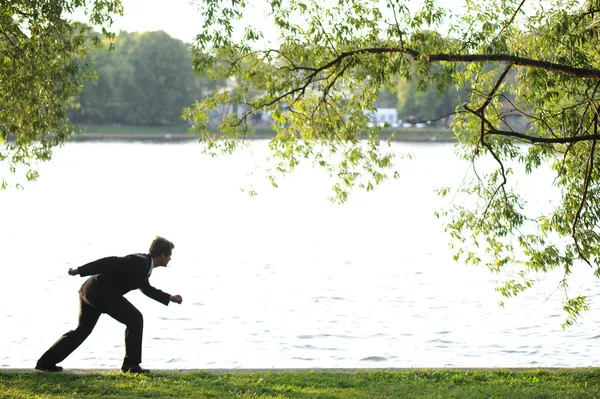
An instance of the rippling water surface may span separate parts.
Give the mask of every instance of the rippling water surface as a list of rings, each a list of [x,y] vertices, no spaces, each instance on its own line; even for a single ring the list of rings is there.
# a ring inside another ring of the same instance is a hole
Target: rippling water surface
[[[342,207],[328,201],[332,181],[324,172],[306,167],[279,181],[279,189],[271,188],[258,167],[265,167],[266,142],[256,141],[252,151],[216,158],[204,156],[198,144],[72,143],[58,150],[53,161],[40,167],[41,178],[21,191],[0,192],[1,219],[2,275],[0,282],[0,367],[32,367],[39,356],[62,334],[76,326],[78,308],[77,291],[84,279],[68,276],[66,270],[103,256],[145,251],[157,233],[173,240],[176,246],[170,267],[154,270],[152,284],[170,293],[183,295],[184,304],[165,307],[135,291],[126,296],[145,314],[144,366],[152,368],[424,367],[597,366],[599,357],[600,315],[596,305],[599,286],[588,267],[579,266],[570,290],[590,296],[592,308],[576,326],[562,332],[561,293],[551,294],[560,275],[540,276],[540,286],[500,308],[494,289],[498,276],[453,262],[441,223],[433,213],[450,200],[436,197],[434,188],[460,185],[468,166],[456,159],[452,144],[394,144],[393,151],[413,154],[413,159],[400,162],[401,178],[381,185],[373,193],[354,192]],[[62,363],[66,368],[120,367],[123,351],[124,326],[104,315],[87,341]],[[545,207],[553,194],[549,189],[550,175],[544,171],[521,184],[530,195],[532,206]],[[253,189],[260,193],[254,198],[246,193]]]

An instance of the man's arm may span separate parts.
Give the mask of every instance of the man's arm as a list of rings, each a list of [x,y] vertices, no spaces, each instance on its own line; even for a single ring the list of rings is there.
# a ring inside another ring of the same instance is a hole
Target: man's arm
[[[150,298],[155,300],[167,306],[171,300],[171,295],[160,290],[150,285],[148,280],[145,285],[140,288],[143,293]]]
[[[119,257],[106,257],[89,263],[79,267],[75,269],[69,268],[68,275],[74,275],[87,276],[99,274],[115,274],[123,271],[120,266]]]

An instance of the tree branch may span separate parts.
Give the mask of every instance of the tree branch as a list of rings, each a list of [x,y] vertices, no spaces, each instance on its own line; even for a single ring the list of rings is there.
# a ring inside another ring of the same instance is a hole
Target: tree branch
[[[394,17],[395,25],[399,38],[400,42],[402,43],[404,38],[402,37],[404,36],[401,29],[400,30],[400,25],[399,25],[397,13],[395,5],[393,2],[388,1],[388,3],[391,7],[393,12]]]
[[[510,131],[500,130],[492,128],[486,131],[485,135],[499,135],[518,138],[531,143],[573,143],[583,141],[587,141],[596,140],[600,139],[600,134],[594,134],[578,136],[567,137],[547,138],[548,137],[531,136],[526,134]]]
[[[363,54],[393,54],[400,53],[409,55],[416,59],[421,59],[431,62],[441,61],[458,63],[462,62],[466,63],[505,62],[521,66],[555,72],[578,78],[587,78],[600,80],[600,70],[595,68],[582,68],[540,60],[533,59],[505,54],[446,54],[442,53],[438,54],[424,54],[409,48],[397,47],[373,47],[353,50],[341,53],[335,58],[319,67],[314,67],[300,66],[295,69],[300,70],[308,70],[317,73],[329,68],[339,63],[344,59],[350,57]]]
[[[476,112],[482,114],[482,116],[485,109],[490,103],[492,99],[510,70],[512,66],[512,64],[508,64],[501,75],[498,79],[495,85],[488,95],[485,101],[481,106]]]
[[[492,41],[492,43],[497,40],[506,29],[507,27],[511,25],[524,4],[526,0],[522,0],[510,19],[502,28],[501,30]]]
[[[507,179],[505,169],[501,159],[494,151],[491,145],[485,141],[484,132],[485,124],[491,126],[490,122],[486,120],[481,109],[476,111],[471,109],[465,105],[464,108],[468,111],[474,114],[481,119],[481,131],[480,142],[490,153],[499,165],[501,173],[503,179],[501,183],[497,186],[490,198],[484,211],[481,218],[483,220],[489,209],[491,205],[493,200],[501,189],[502,189],[504,195],[505,201],[507,201],[505,189],[504,188],[507,182]]]
[[[583,208],[585,204],[590,182],[592,177],[594,165],[595,148],[597,141],[593,140],[591,148],[585,173],[583,191],[581,200],[574,220],[572,226],[572,234],[571,234],[575,244],[575,246],[580,257],[591,267],[593,267],[590,262],[588,258],[584,255],[576,235],[576,231],[577,225],[580,219]],[[597,134],[598,122],[598,114],[594,119],[594,134]]]

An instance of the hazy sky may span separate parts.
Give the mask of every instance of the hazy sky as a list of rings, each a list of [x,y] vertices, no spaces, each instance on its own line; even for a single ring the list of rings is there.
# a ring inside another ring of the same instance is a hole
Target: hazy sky
[[[116,32],[120,30],[133,31],[146,31],[163,30],[172,36],[187,42],[192,42],[193,38],[200,32],[202,24],[202,17],[197,5],[190,4],[190,0],[123,0],[125,13],[123,17],[116,17],[111,30]],[[263,0],[248,0],[252,7],[247,7],[244,15],[243,26],[250,24],[258,26],[268,35],[270,30],[272,35],[276,33],[269,25],[265,24],[267,8]],[[438,4],[453,8],[457,11],[464,2],[463,0],[438,0]],[[416,6],[420,5],[421,1],[412,0],[409,2]],[[75,18],[85,20],[82,13],[78,13]],[[196,0],[198,4],[202,0]]]
[[[108,30],[115,32],[123,30],[135,32],[163,30],[171,36],[187,42],[192,42],[195,36],[202,30],[202,17],[197,5],[191,4],[190,0],[123,0],[124,15],[115,17],[112,27]],[[256,2],[257,6],[248,7],[244,15],[244,26],[253,21],[264,26],[266,8],[262,0],[250,0],[251,4]],[[75,19],[87,21],[82,11],[75,14]],[[202,0],[196,0],[198,4]]]
[[[191,42],[200,31],[202,24],[201,14],[198,10],[198,6],[190,4],[190,0],[123,0],[124,8],[124,16],[116,18],[113,28],[116,31],[122,30],[133,31],[146,31],[163,30],[172,36],[178,38],[187,42]]]

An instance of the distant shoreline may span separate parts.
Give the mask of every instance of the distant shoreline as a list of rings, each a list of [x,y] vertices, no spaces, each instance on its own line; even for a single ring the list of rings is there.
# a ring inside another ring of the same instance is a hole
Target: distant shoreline
[[[127,133],[123,132],[107,133],[100,133],[86,132],[79,135],[71,137],[69,141],[73,142],[92,141],[148,141],[171,142],[194,141],[198,141],[198,137],[190,135],[186,133],[171,133],[167,132],[161,133]],[[410,135],[400,134],[392,141],[403,142],[421,142],[425,143],[434,142],[456,142],[456,138],[447,136],[419,135]],[[244,137],[247,140],[268,140],[275,136],[267,134],[255,134]]]

